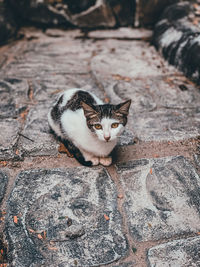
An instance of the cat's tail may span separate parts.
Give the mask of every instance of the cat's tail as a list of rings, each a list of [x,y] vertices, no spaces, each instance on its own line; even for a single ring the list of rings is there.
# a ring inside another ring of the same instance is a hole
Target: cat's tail
[[[92,166],[92,162],[90,161],[85,161],[85,160],[81,152],[73,143],[68,140],[62,140],[62,142],[73,156],[74,156],[79,163],[85,166],[90,167]]]

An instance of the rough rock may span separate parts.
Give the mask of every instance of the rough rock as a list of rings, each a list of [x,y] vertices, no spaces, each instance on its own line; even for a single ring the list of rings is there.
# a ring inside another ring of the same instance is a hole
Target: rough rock
[[[116,30],[116,29],[99,30],[95,30],[88,32],[87,36],[90,38],[98,40],[108,39],[112,39],[131,40],[151,40],[152,38],[152,34],[153,34],[152,30],[144,29],[145,28],[134,29],[126,27],[120,27],[120,28]]]
[[[80,74],[78,75],[88,74],[89,69],[88,68],[89,64],[88,60],[91,55],[91,49],[89,46],[89,42],[85,42],[83,45],[83,49],[86,50],[86,53],[80,53],[80,47],[74,46],[73,41],[69,38],[66,32],[65,37],[57,39],[61,46],[58,46],[58,43],[54,42],[55,38],[46,38],[46,36],[42,34],[40,35],[41,41],[40,43],[34,42],[27,44],[26,53],[23,55],[16,55],[16,61],[10,65],[6,68],[4,70],[6,76],[15,76],[28,79],[32,82],[32,78],[37,81],[42,77],[46,81],[50,77],[57,75],[58,79],[61,75],[63,80],[66,74]],[[55,92],[55,86],[54,89]]]
[[[27,156],[46,155],[53,155],[57,154],[58,150],[58,144],[52,134],[50,134],[50,130],[47,119],[47,115],[50,108],[50,104],[53,102],[44,102],[46,103],[41,102],[29,111],[29,113],[26,119],[25,126],[22,132],[20,133],[22,134],[19,141],[19,146],[22,151],[23,154]]]
[[[200,93],[193,84],[189,83],[186,78],[177,73],[175,69],[168,66],[162,59],[157,56],[154,48],[145,43],[135,41],[133,46],[130,46],[130,41],[112,40],[106,40],[103,51],[100,51],[97,55],[92,58],[91,68],[95,76],[105,89],[106,93],[114,104],[126,99],[131,98],[132,102],[130,110],[128,129],[132,131],[133,135],[141,140],[148,141],[177,140],[196,137],[199,137],[199,109]],[[130,52],[132,56],[130,59]]]
[[[132,132],[130,130],[126,129],[124,131],[119,138],[118,143],[118,145],[122,146],[127,145],[134,144],[134,136]]]
[[[130,262],[126,263],[123,263],[111,266],[114,267],[131,267],[136,266],[134,262]]]
[[[152,112],[144,112],[140,114],[136,114],[132,113],[132,117],[129,121],[129,128],[140,140],[145,141],[170,141],[185,140],[191,138],[198,138],[200,131],[199,126],[200,112],[200,108],[190,109],[184,109],[186,110],[174,109],[159,109]]]
[[[189,2],[185,1],[180,3],[169,6],[164,12],[159,21],[156,25],[154,33],[154,42],[156,46],[170,63],[174,65],[179,69],[187,76],[193,78],[198,84],[200,81],[200,71],[199,73],[200,65],[200,57],[199,59],[200,51],[199,34],[200,24],[199,15],[200,9],[198,4],[194,5]]]
[[[29,87],[27,82],[28,81],[15,78],[6,78],[2,80],[0,80],[0,104],[1,102],[0,109],[0,118],[14,118],[16,117],[27,108],[28,98],[28,93]]]
[[[19,137],[18,134],[20,130],[20,125],[18,121],[13,119],[3,119],[5,120],[0,120],[0,127],[1,131],[0,140],[0,160],[8,160],[16,157],[16,148],[18,137]]]
[[[5,194],[7,184],[8,180],[7,174],[2,170],[0,170],[0,204]]]
[[[195,154],[194,157],[195,162],[198,166],[199,168],[200,166],[200,143],[197,147],[197,153],[199,154]]]
[[[15,22],[12,14],[9,8],[5,5],[5,1],[4,0],[0,0],[0,37],[0,44],[2,44],[6,42],[12,38],[14,38],[17,32],[17,26]]]
[[[128,252],[127,242],[121,230],[121,216],[117,208],[117,192],[114,184],[105,170],[100,168],[92,169],[82,167],[71,169],[56,169],[48,170],[40,169],[21,172],[17,178],[15,185],[8,201],[6,220],[6,226],[7,240],[9,245],[8,256],[8,260],[11,265],[20,266],[37,266],[42,265],[46,266],[50,265],[61,266],[96,266],[110,263],[124,256]],[[17,216],[17,220],[13,221],[14,216]],[[71,236],[68,235],[71,230]],[[104,216],[105,214],[110,218]]]
[[[190,163],[183,156],[176,156],[178,157],[173,157],[157,159],[144,159],[122,163],[117,165],[117,169],[120,177],[120,180],[125,191],[125,198],[124,207],[128,221],[129,229],[134,240],[143,241],[157,240],[187,233],[197,233],[200,229],[200,196],[199,192],[200,178],[195,170]]]
[[[147,255],[150,267],[157,266],[159,267],[164,266],[195,266],[199,266],[200,264],[200,237],[196,237],[192,238],[176,240],[175,240],[171,242],[159,245],[150,249]]]

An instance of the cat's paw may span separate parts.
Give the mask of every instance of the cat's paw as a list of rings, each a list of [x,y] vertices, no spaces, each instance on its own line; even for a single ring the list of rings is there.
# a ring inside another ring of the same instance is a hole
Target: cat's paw
[[[89,161],[92,162],[92,166],[95,166],[99,164],[99,157],[97,157],[93,155],[88,152],[84,151],[82,151],[82,153],[84,157],[85,161]]]
[[[101,157],[100,159],[100,163],[104,166],[110,166],[112,163],[112,157]]]
[[[91,161],[93,166],[95,166],[99,164],[100,162],[100,161],[99,157],[94,157],[90,158],[90,160]]]

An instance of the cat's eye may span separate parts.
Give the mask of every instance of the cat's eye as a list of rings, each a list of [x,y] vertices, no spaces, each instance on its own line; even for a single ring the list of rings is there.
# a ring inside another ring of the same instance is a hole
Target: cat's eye
[[[102,128],[101,124],[95,124],[94,127],[98,130],[102,129]]]
[[[112,123],[111,128],[117,128],[119,125],[119,123]]]

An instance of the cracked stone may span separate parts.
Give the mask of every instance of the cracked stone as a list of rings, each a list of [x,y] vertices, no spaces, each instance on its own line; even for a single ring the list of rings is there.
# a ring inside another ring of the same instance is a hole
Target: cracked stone
[[[200,166],[200,154],[198,153],[199,154],[195,154],[194,157],[195,162],[198,166],[199,168]],[[198,148],[198,152],[200,152],[200,146],[199,144],[197,150]]]
[[[114,267],[132,267],[136,264],[133,262],[129,262],[127,263],[123,263],[111,266]]]
[[[89,74],[83,75],[71,75],[73,74],[68,75],[64,75],[57,73],[56,74],[46,77],[42,77],[35,80],[33,80],[33,86],[34,98],[37,100],[41,101],[45,101],[50,98],[57,99],[59,94],[60,94],[64,91],[71,88],[81,88],[95,93],[96,95],[100,94],[99,90],[91,76]]]
[[[144,81],[139,81],[141,82],[117,82],[113,88],[113,92],[121,99],[126,99],[131,98],[132,102],[131,105],[134,112],[138,112],[139,113],[145,111],[150,111],[156,108],[156,102],[155,102],[150,94],[144,86]]]
[[[131,47],[130,42],[126,41],[112,40],[104,40],[104,42],[98,41],[100,50],[102,42],[105,48],[92,58],[91,67],[93,74],[102,86],[113,104],[128,98],[132,99],[129,118],[128,127],[132,134],[141,140],[146,141],[168,141],[181,140],[189,138],[195,138],[199,136],[199,106],[200,94],[193,84],[189,83],[187,79],[163,62],[154,49],[144,42],[133,42]],[[130,54],[133,56],[134,60],[130,59]]]
[[[94,266],[111,263],[125,256],[128,251],[128,245],[121,228],[122,221],[121,216],[117,208],[117,192],[114,184],[104,168],[92,168],[94,169],[80,167],[81,168],[46,170],[42,169],[26,171],[21,172],[18,176],[14,187],[8,201],[6,220],[5,224],[6,226],[7,240],[9,245],[8,262],[18,266],[36,265],[75,266],[74,261],[76,260],[78,266]],[[108,215],[110,220],[105,220],[104,214]],[[18,216],[17,222],[13,221],[14,216]],[[41,238],[44,232],[46,233],[45,238]],[[66,236],[65,233],[71,233],[72,233]]]
[[[16,155],[14,151],[14,146],[15,148],[18,139],[18,135],[20,128],[19,122],[17,120],[11,119],[3,119],[5,120],[0,120],[0,127],[1,131],[0,140],[0,160],[6,160],[13,159]]]
[[[6,173],[4,171],[0,170],[0,204],[3,199],[5,194],[6,188],[8,182],[8,178]]]
[[[15,78],[8,77],[3,80],[0,80],[0,100],[1,104],[0,109],[0,118],[16,117],[20,112],[26,109],[28,97],[28,84],[26,80],[23,80]]]
[[[125,198],[124,207],[128,219],[129,229],[133,238],[138,241],[143,241],[158,240],[187,233],[197,233],[200,229],[200,194],[199,190],[200,186],[200,178],[191,163],[181,156],[172,157],[157,159],[146,159],[138,160],[117,164],[117,168],[125,193]]]
[[[68,74],[88,74],[89,69],[89,63],[88,61],[91,56],[91,50],[89,41],[84,42],[84,44],[80,44],[79,40],[75,41],[75,43],[70,39],[68,35],[57,39],[56,43],[52,39],[54,38],[48,38],[44,34],[40,33],[39,37],[42,39],[42,43],[40,42],[33,42],[27,43],[26,52],[22,55],[16,55],[16,60],[10,64],[4,69],[4,73],[8,76],[16,76],[19,78],[32,78],[37,79],[42,77],[45,78],[57,74],[63,75]],[[80,49],[84,49],[86,53],[80,53]],[[77,45],[74,44],[77,43]]]
[[[116,30],[109,29],[111,30],[94,30],[89,32],[88,35],[89,38],[104,39],[108,38],[109,39],[125,39],[123,40],[130,39],[139,39],[143,40],[146,39],[150,39],[152,36],[152,32],[151,30],[143,29],[134,29],[125,27],[122,27]]]
[[[104,82],[104,79],[111,79],[115,82],[115,75],[119,75],[123,78],[123,77],[127,77],[131,79],[139,79],[140,77],[144,78],[150,76],[154,76],[161,75],[166,72],[166,73],[170,73],[176,70],[172,67],[169,67],[164,61],[157,53],[153,46],[150,46],[147,42],[143,41],[138,42],[136,41],[132,41],[130,46],[130,42],[125,40],[104,40],[104,43],[99,42],[99,49],[101,48],[101,44],[105,48],[92,58],[91,65],[92,70],[96,76],[100,81]],[[162,68],[157,68],[158,65],[162,65]]]
[[[30,110],[26,119],[25,126],[22,132],[23,136],[20,136],[19,145],[23,152],[26,156],[31,156],[52,155],[56,155],[58,151],[58,146],[59,146],[52,134],[50,134],[50,130],[47,119],[47,115],[50,108],[50,104],[53,104],[49,101],[44,103],[42,102],[38,104]]]
[[[199,107],[194,109],[187,109],[183,110],[177,109],[160,109],[147,113],[147,112],[136,114],[132,111],[129,121],[129,129],[133,131],[134,135],[137,136],[140,140],[147,141],[172,141],[183,140],[191,138],[197,138],[200,134],[199,124],[200,116],[200,111]]]
[[[119,145],[121,146],[134,144],[134,138],[133,134],[130,130],[126,128],[119,138],[118,142],[118,146]]]
[[[160,267],[167,266],[199,266],[200,264],[200,237],[193,237],[195,238],[190,238],[177,240],[156,246],[150,249],[149,250],[147,256],[149,262],[149,266],[151,267],[156,266]]]
[[[199,107],[200,95],[200,91],[196,88],[194,84],[189,82],[185,77],[181,75],[179,76],[174,75],[174,76],[167,75],[165,76],[157,76],[156,78],[152,77],[149,78],[147,85],[151,94],[157,99],[157,105],[167,108],[178,108],[182,109],[189,108],[195,108]]]
[[[67,237],[74,238],[79,237],[85,234],[85,231],[83,227],[78,225],[79,226],[74,226],[72,225],[69,229],[69,230],[64,232],[64,236]]]

